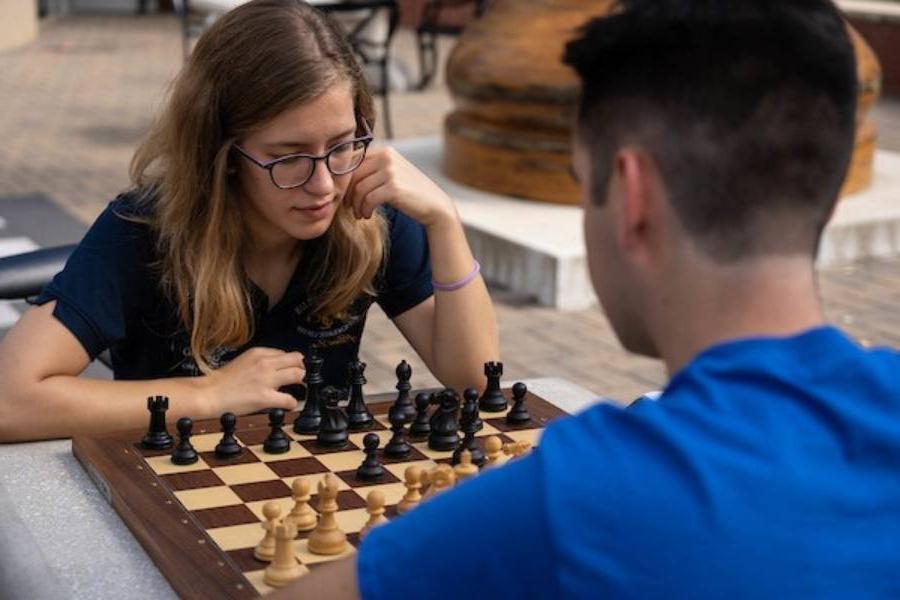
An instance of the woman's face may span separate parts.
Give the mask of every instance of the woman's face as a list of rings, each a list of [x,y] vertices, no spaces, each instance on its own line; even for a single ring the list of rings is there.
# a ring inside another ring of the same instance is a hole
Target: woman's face
[[[351,178],[352,173],[336,176],[331,174],[324,161],[317,161],[313,172],[307,183],[292,189],[279,189],[273,182],[268,172],[236,152],[239,188],[251,235],[257,243],[273,244],[293,240],[307,240],[317,238],[326,232],[335,216]],[[262,163],[287,155],[299,153],[321,156],[337,145],[357,136],[357,125],[350,82],[340,82],[312,101],[286,110],[260,128],[237,142],[242,150]]]

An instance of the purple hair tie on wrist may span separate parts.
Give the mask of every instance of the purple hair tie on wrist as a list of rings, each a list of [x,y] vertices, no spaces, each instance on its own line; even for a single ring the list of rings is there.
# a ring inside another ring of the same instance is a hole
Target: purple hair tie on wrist
[[[442,284],[432,279],[433,289],[440,291],[455,291],[467,285],[477,277],[480,271],[480,265],[478,261],[474,259],[474,269],[467,275],[458,281],[446,284]]]

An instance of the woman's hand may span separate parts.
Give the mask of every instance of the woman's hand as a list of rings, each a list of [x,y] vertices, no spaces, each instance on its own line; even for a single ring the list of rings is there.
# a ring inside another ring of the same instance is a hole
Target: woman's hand
[[[299,352],[286,352],[271,348],[255,347],[246,351],[232,361],[203,378],[207,403],[211,414],[215,416],[225,412],[232,412],[240,415],[271,408],[282,408],[288,410],[296,408],[297,402],[292,395],[278,391],[281,386],[301,383],[304,376],[303,357]]]
[[[389,204],[427,228],[444,223],[458,221],[458,215],[450,197],[423,173],[391,147],[371,149],[360,167],[355,171],[344,201],[350,204],[357,218],[370,218],[379,204]]]

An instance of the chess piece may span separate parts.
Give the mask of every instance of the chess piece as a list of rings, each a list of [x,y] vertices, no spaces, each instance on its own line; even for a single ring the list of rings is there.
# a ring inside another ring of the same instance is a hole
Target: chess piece
[[[141,443],[144,448],[154,450],[164,450],[172,446],[174,442],[173,437],[167,432],[165,414],[168,409],[169,401],[168,397],[164,396],[153,396],[147,398],[147,407],[150,414],[150,420],[148,430]]]
[[[381,490],[375,489],[368,493],[366,500],[366,508],[369,518],[360,532],[360,539],[364,538],[372,528],[389,521],[384,515],[385,511],[385,499],[384,494]]]
[[[382,478],[384,474],[384,468],[377,458],[377,451],[380,441],[379,436],[374,433],[369,433],[364,436],[363,443],[366,457],[356,472],[358,478],[364,481],[373,481]]]
[[[475,475],[479,472],[478,466],[473,463],[471,453],[468,449],[464,449],[461,453],[459,463],[454,466],[454,471],[459,482]]]
[[[317,436],[317,445],[328,448],[343,448],[348,442],[348,421],[343,409],[338,405],[339,391],[329,385],[321,391],[325,404],[322,413],[322,418]]]
[[[292,482],[292,497],[295,502],[294,506],[288,517],[291,521],[298,531],[309,531],[315,528],[318,519],[317,515],[309,505],[310,497],[311,499],[309,482],[299,477]]]
[[[262,525],[265,531],[263,538],[254,550],[254,555],[258,560],[265,561],[271,561],[275,555],[276,538],[275,537],[275,528],[281,513],[281,508],[276,502],[272,501],[266,503],[263,507],[263,514],[266,520]]]
[[[308,549],[311,553],[321,555],[336,555],[345,552],[349,545],[345,533],[339,529],[335,516],[338,506],[336,500],[338,489],[337,481],[332,474],[328,472],[318,484],[318,496],[319,500],[318,509],[320,516],[317,526],[310,534],[308,540]]]
[[[324,361],[314,349],[304,359],[305,372],[304,381],[306,389],[305,402],[304,406],[294,423],[293,428],[294,432],[307,435],[315,435],[318,431],[321,421],[321,405],[320,392],[324,379],[321,374]]]
[[[485,440],[486,462],[486,466],[496,466],[499,462],[502,455],[502,440],[497,436],[490,436]]]
[[[426,393],[418,393],[415,399],[415,416],[409,432],[411,437],[416,438],[423,438],[429,435],[431,430],[430,423],[430,418],[428,414],[428,408],[430,404],[429,395]]]
[[[506,410],[508,404],[500,388],[500,378],[503,372],[503,363],[499,362],[487,362],[484,366],[484,372],[487,378],[487,384],[484,392],[479,401],[479,408],[484,411],[489,412],[501,412]]]
[[[178,420],[176,426],[179,436],[179,442],[171,457],[171,462],[177,465],[188,465],[196,463],[199,459],[198,454],[190,442],[190,438],[192,434],[192,420],[187,417],[183,417]]]
[[[398,390],[398,395],[395,404],[401,406],[408,421],[412,420],[416,413],[416,409],[412,400],[409,396],[410,391],[412,388],[410,381],[412,372],[410,365],[403,359],[397,366],[395,372],[397,379],[396,389]]]
[[[271,428],[270,434],[264,441],[263,448],[264,452],[270,454],[281,454],[290,451],[290,439],[285,433],[282,428],[284,423],[284,410],[280,408],[274,408],[269,411],[269,424]]]
[[[392,436],[384,450],[384,456],[391,459],[400,458],[404,458],[410,455],[412,449],[406,438],[405,424],[408,418],[403,406],[395,402],[389,410],[388,418],[391,425]]]
[[[422,498],[420,491],[422,486],[422,480],[423,470],[419,467],[413,465],[406,468],[404,475],[406,492],[401,500],[397,505],[397,512],[400,514],[407,512],[419,504]]]
[[[527,387],[523,382],[518,382],[513,385],[512,391],[513,393],[513,407],[507,415],[506,420],[507,424],[514,426],[521,426],[529,424],[531,420],[530,414],[524,404],[527,393]]]
[[[264,583],[273,587],[283,587],[301,576],[305,571],[296,558],[294,540],[298,531],[289,519],[288,519],[275,525],[275,546],[274,557],[269,565],[265,569],[263,579]]]
[[[440,451],[453,451],[459,443],[459,426],[457,416],[459,408],[459,397],[453,390],[447,389],[438,394],[440,405],[430,422],[431,430],[428,439],[428,446],[431,450]]]
[[[458,445],[454,452],[452,459],[452,464],[455,465],[459,464],[460,458],[460,454],[463,450],[467,450],[470,454],[473,463],[478,467],[482,466],[485,461],[485,455],[483,451],[476,441],[475,434],[483,425],[478,415],[478,406],[470,393],[469,399],[463,406],[461,413],[460,421],[461,429],[464,435],[462,442]]]
[[[478,390],[470,387],[465,390],[463,395],[464,399],[463,409],[463,413],[471,412],[474,413],[474,424],[476,432],[483,429],[483,422],[479,415],[478,404]]]
[[[364,375],[366,364],[358,360],[350,361],[348,366],[350,390],[350,397],[347,409],[348,429],[354,431],[369,429],[374,424],[374,419],[367,407],[363,392],[363,387],[367,381]]]
[[[434,468],[429,476],[430,484],[424,498],[428,499],[452,487],[456,482],[456,475],[452,466],[445,464],[441,464]]]
[[[227,412],[221,416],[220,420],[223,436],[215,448],[215,457],[222,459],[230,459],[241,455],[242,449],[235,437],[236,424],[237,420],[233,413]]]
[[[503,444],[502,449],[503,453],[513,458],[519,457],[525,454],[530,450],[532,446],[530,442],[523,440]]]

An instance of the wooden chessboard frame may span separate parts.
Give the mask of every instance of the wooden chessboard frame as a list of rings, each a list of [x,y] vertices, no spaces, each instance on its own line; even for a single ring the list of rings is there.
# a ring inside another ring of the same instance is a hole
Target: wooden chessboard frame
[[[183,597],[245,598],[259,597],[262,588],[259,581],[251,581],[233,556],[221,549],[194,512],[186,508],[176,495],[172,482],[187,471],[168,460],[171,451],[150,451],[139,447],[144,430],[129,430],[100,436],[76,436],[72,442],[73,453],[178,594]],[[536,440],[540,431],[549,421],[567,413],[530,391],[525,402],[532,416],[532,424],[516,428],[501,422],[506,413],[480,413],[486,424],[492,422],[499,427],[487,426],[487,434],[479,434],[478,441],[482,446],[486,436],[497,432],[504,441],[520,439]],[[243,452],[267,467],[286,455],[262,455],[261,445],[268,432],[268,417],[264,413],[238,418],[237,436],[246,447]],[[216,419],[195,422],[193,431],[195,446],[211,473],[215,466],[233,466],[239,462],[217,460],[212,452],[213,440],[221,436],[219,423]],[[386,413],[397,394],[379,394],[367,398],[370,411],[377,418],[374,430],[382,439],[379,456],[386,466],[411,460],[385,460],[381,453],[389,432],[386,427]],[[292,447],[301,446],[312,448],[314,437],[294,434],[291,427],[296,413],[292,412],[286,420],[285,431],[292,439]],[[434,463],[449,462],[450,452],[438,453],[425,449],[424,454]],[[351,433],[351,443],[359,449],[364,432]],[[347,535],[354,547],[358,544],[358,534]],[[392,505],[387,512],[387,517],[397,516]],[[503,394],[510,400],[512,391],[504,389]],[[334,452],[318,449],[321,454]],[[421,441],[413,447],[422,449]],[[347,472],[339,475],[349,480]],[[370,482],[358,485],[375,486]],[[264,531],[260,526],[260,540]]]

